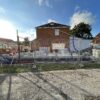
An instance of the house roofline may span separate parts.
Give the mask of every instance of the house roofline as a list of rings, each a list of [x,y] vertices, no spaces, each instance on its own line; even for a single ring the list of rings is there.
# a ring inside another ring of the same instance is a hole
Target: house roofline
[[[41,28],[70,28],[70,26],[66,25],[53,22],[51,22],[46,24],[45,24],[35,27],[36,29]],[[51,24],[51,25],[50,26],[50,24]]]

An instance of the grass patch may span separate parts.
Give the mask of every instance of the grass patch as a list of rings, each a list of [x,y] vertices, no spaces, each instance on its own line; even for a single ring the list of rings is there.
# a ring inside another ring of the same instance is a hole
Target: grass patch
[[[65,63],[61,64],[60,62],[60,64],[56,63],[52,63],[48,64],[37,64],[38,69],[40,69],[42,71],[46,71],[59,70],[69,70],[82,69],[91,69],[100,68],[100,63],[87,63],[82,65],[84,66],[82,66],[78,64]]]
[[[32,67],[27,66],[29,67],[23,66],[6,66],[8,65],[0,67],[0,73],[17,73],[28,72],[32,71]]]
[[[96,69],[100,68],[100,63],[86,63],[88,64],[84,64],[83,68],[86,69],[93,69],[98,68]]]
[[[58,70],[62,70],[75,69],[75,66],[73,64],[69,64],[63,63],[64,64],[52,63],[47,64],[49,63],[45,64],[37,64],[37,68],[41,70],[42,71],[47,71]]]
[[[31,72],[36,71],[34,72],[42,71],[46,71],[61,70],[68,70],[83,69],[91,69],[100,68],[100,63],[87,63],[83,65],[85,66],[79,66],[79,64],[64,63],[38,63],[37,65],[36,63],[36,69],[35,67],[34,69],[32,65],[22,65],[24,66],[20,65],[11,65],[13,66],[8,65],[4,65],[1,67],[0,68],[0,73],[18,73],[27,72]]]

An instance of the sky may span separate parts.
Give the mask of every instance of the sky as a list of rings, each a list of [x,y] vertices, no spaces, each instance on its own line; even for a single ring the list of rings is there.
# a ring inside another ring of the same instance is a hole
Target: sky
[[[16,31],[18,28],[20,39],[23,39],[25,37],[29,37],[30,40],[32,40],[37,37],[36,36],[35,27],[49,22],[55,22],[68,25],[72,28],[76,25],[81,22],[83,22],[87,23],[91,25],[92,29],[91,33],[92,33],[94,37],[96,34],[100,32],[99,25],[100,27],[100,19],[99,21],[100,16],[100,12],[99,8],[100,4],[100,0],[0,0],[0,37],[5,38],[16,40]]]

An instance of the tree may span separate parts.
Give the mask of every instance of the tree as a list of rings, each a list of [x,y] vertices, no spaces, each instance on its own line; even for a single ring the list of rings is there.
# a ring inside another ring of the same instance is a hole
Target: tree
[[[91,32],[91,26],[88,24],[86,24],[82,22],[80,23],[77,25],[76,24],[74,28],[70,30],[70,34],[71,34],[77,37],[85,39],[92,39],[93,38]]]
[[[27,36],[25,39],[24,37],[24,42],[22,43],[26,46],[27,46],[31,43],[30,42],[28,38]]]

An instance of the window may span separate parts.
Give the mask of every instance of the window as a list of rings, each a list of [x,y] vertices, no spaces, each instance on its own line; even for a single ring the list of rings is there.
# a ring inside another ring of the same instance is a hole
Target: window
[[[55,34],[54,32],[55,36],[59,36],[59,29],[55,29]]]

